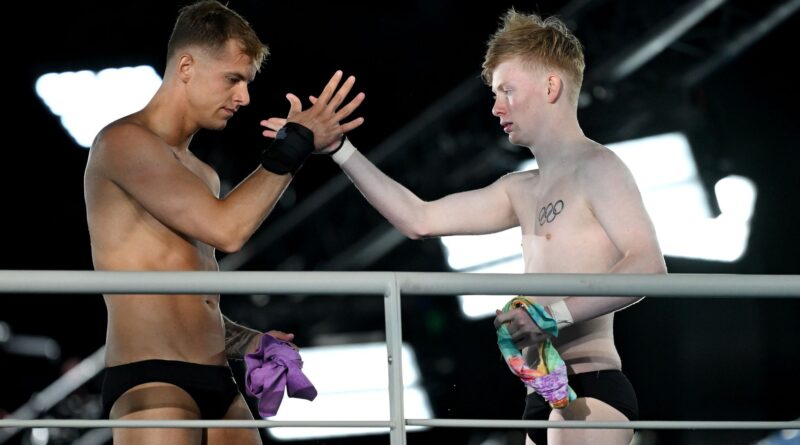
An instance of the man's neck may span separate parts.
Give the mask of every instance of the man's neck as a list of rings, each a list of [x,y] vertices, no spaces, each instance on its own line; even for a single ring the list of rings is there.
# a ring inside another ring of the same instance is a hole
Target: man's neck
[[[167,143],[178,151],[187,150],[190,141],[199,128],[188,121],[189,117],[184,108],[184,103],[178,95],[180,93],[167,85],[163,85],[156,94],[140,113],[145,125]]]
[[[529,147],[533,155],[536,159],[540,169],[546,169],[553,165],[559,165],[566,159],[574,156],[574,151],[588,140],[578,124],[577,119],[569,119],[567,118],[556,124],[540,127],[544,129],[537,137],[533,145]]]

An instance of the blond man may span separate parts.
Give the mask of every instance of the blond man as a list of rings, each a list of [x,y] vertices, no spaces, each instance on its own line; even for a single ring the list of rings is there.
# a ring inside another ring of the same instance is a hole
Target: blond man
[[[577,120],[577,101],[583,77],[584,61],[581,44],[560,20],[518,13],[512,9],[504,15],[501,26],[489,42],[482,73],[495,96],[492,112],[512,143],[529,148],[538,163],[538,170],[510,173],[485,188],[453,194],[427,203],[380,171],[349,142],[334,153],[333,145],[327,150],[366,198],[393,225],[412,239],[450,235],[485,234],[521,226],[525,273],[667,273],[664,261],[653,227],[631,173],[612,151],[585,136]],[[536,299],[560,322],[562,332],[553,342],[568,366],[570,383],[579,397],[563,409],[552,410],[540,395],[530,391],[526,398],[525,419],[626,421],[638,419],[638,406],[634,390],[621,370],[621,360],[613,341],[613,313],[638,301],[640,297],[558,297],[540,296]],[[632,438],[632,429],[532,429],[528,431],[528,444],[628,444]],[[513,339],[533,366],[535,348],[546,337],[523,308],[497,314],[495,326],[506,323]],[[274,118],[264,121],[265,136],[273,137],[285,120]]]

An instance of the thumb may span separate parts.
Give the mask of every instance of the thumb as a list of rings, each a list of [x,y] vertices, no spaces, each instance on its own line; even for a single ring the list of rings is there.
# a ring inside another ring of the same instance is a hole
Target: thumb
[[[302,112],[302,104],[299,98],[291,93],[287,93],[286,97],[290,104],[290,109],[288,115],[290,117],[298,113]]]
[[[496,317],[493,321],[493,324],[496,330],[500,328],[500,326],[506,321],[501,319],[501,314],[502,316],[503,312],[499,310],[496,310]]]
[[[312,95],[309,96],[309,101],[310,101],[312,105],[317,103],[318,99],[318,98]]]

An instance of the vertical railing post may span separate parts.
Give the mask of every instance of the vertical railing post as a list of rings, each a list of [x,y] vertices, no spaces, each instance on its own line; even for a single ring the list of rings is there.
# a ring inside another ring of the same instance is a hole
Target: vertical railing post
[[[385,306],[386,335],[388,355],[388,381],[390,412],[390,421],[392,425],[390,431],[390,445],[406,445],[406,439],[404,409],[404,388],[402,374],[402,341],[401,314],[401,296],[396,274],[392,274],[391,280],[387,285],[384,302]]]

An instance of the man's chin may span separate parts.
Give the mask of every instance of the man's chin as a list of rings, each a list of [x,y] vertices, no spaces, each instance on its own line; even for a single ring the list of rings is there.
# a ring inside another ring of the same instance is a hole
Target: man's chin
[[[204,128],[211,130],[222,130],[226,128],[227,124],[227,120],[222,120],[224,121],[216,121],[212,123],[211,123],[207,126]]]
[[[524,146],[526,147],[530,145],[519,135],[512,132],[508,136],[508,138],[509,142],[515,145],[520,146]]]

